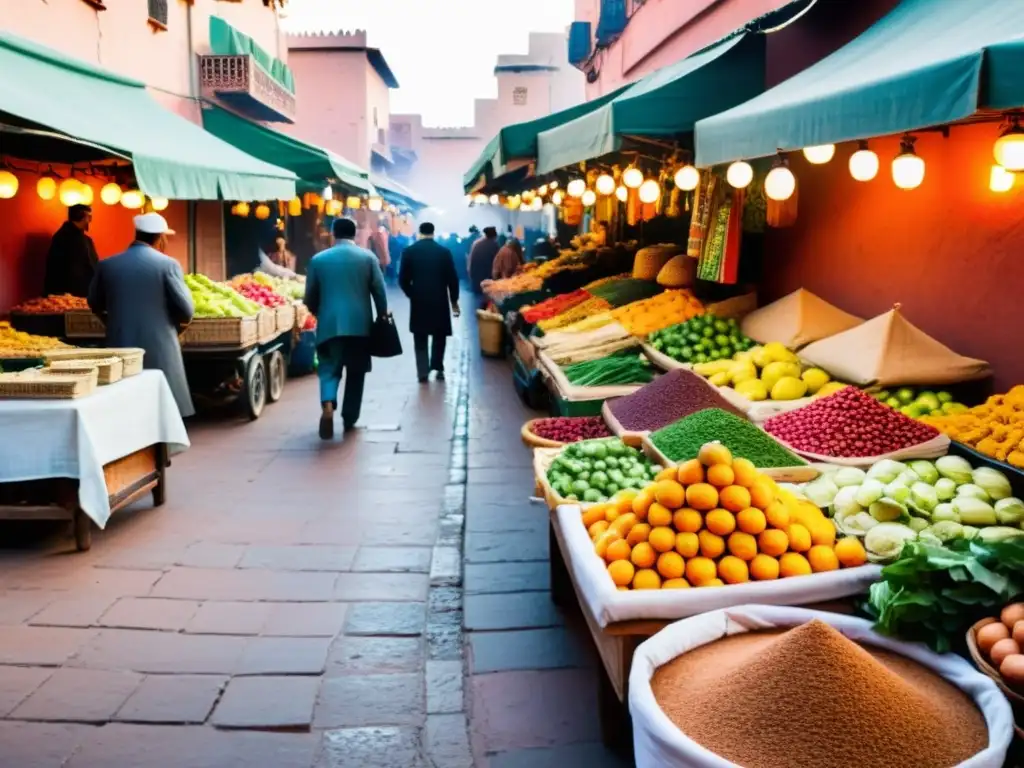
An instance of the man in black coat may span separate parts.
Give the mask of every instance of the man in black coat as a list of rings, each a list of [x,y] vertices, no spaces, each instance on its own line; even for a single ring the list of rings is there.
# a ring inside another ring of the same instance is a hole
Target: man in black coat
[[[68,294],[79,297],[87,297],[92,280],[98,264],[98,256],[92,240],[87,234],[92,218],[92,208],[86,205],[76,204],[68,208],[68,219],[53,236],[46,261],[44,288],[44,295],[57,295]]]
[[[420,224],[420,240],[404,250],[401,261],[398,284],[411,301],[410,331],[413,335],[418,378],[421,383],[426,382],[430,371],[436,371],[438,380],[444,380],[444,357],[447,337],[452,333],[451,315],[459,317],[459,283],[452,254],[449,250],[434,241],[435,227],[431,222]]]

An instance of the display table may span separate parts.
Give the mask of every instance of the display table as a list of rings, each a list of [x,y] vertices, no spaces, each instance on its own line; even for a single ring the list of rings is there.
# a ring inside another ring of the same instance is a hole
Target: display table
[[[150,491],[158,507],[164,501],[164,476],[168,456],[190,446],[186,430],[170,389],[162,372],[150,370],[97,390],[93,395],[73,400],[0,400],[0,519],[72,519],[78,548],[85,551],[91,544],[91,522],[103,528],[113,512],[128,505]]]

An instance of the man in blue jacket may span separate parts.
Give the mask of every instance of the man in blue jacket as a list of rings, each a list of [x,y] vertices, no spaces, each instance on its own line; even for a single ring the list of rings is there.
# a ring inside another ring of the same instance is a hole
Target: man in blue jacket
[[[354,429],[360,415],[365,378],[371,367],[370,337],[374,319],[371,302],[378,317],[387,313],[387,299],[379,261],[370,251],[355,244],[356,224],[352,219],[343,218],[334,220],[332,228],[335,246],[315,255],[307,268],[305,303],[317,320],[318,373],[322,408],[319,429],[321,440],[333,439],[334,429],[333,415],[337,407],[337,393],[344,373],[345,385],[341,411],[345,432]]]

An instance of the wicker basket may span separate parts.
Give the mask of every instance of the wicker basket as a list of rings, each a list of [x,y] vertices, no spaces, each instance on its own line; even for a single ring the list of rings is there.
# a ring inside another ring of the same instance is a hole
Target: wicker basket
[[[87,374],[94,369],[98,372],[98,385],[108,385],[122,380],[124,366],[121,358],[117,356],[105,358],[70,360],[56,360],[51,362],[49,366],[49,372],[58,375],[76,375]]]
[[[71,348],[48,351],[43,356],[48,365],[56,361],[95,360],[102,360],[107,358],[116,357],[121,360],[123,368],[122,377],[134,376],[142,372],[145,351],[140,348]]]
[[[105,350],[122,359],[123,371],[122,376],[126,378],[140,374],[144,368],[144,360],[145,350],[138,348],[113,348]]]
[[[73,399],[91,394],[96,388],[98,381],[98,371],[95,367],[90,373],[64,375],[49,373],[44,370],[35,369],[18,373],[0,374],[0,398],[29,399]]]
[[[260,343],[264,343],[270,341],[278,335],[276,310],[272,309],[264,309],[256,316],[257,328],[257,338]]]
[[[567,444],[540,437],[532,431],[533,424],[540,419],[535,419],[525,422],[521,429],[521,437],[524,444],[529,448],[561,448]]]
[[[200,318],[193,321],[180,337],[183,347],[219,347],[242,348],[254,345],[258,341],[257,318],[254,316],[241,318]]]
[[[287,305],[279,306],[275,308],[276,327],[277,333],[280,334],[291,331],[295,326],[297,313],[294,305],[289,304]]]
[[[65,336],[69,338],[104,338],[106,334],[106,328],[101,319],[91,312],[75,311],[66,313],[64,317],[65,329]]]
[[[482,310],[477,310],[479,342],[482,355],[492,357],[501,357],[503,353],[504,333],[503,317],[499,314]]]

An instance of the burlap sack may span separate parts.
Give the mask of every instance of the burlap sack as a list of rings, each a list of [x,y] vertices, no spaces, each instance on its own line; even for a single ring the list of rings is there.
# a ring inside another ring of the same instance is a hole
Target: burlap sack
[[[740,328],[749,337],[760,343],[780,342],[790,349],[798,349],[803,346],[848,330],[864,321],[832,305],[810,292],[802,288],[766,306],[752,312],[744,318]]]

